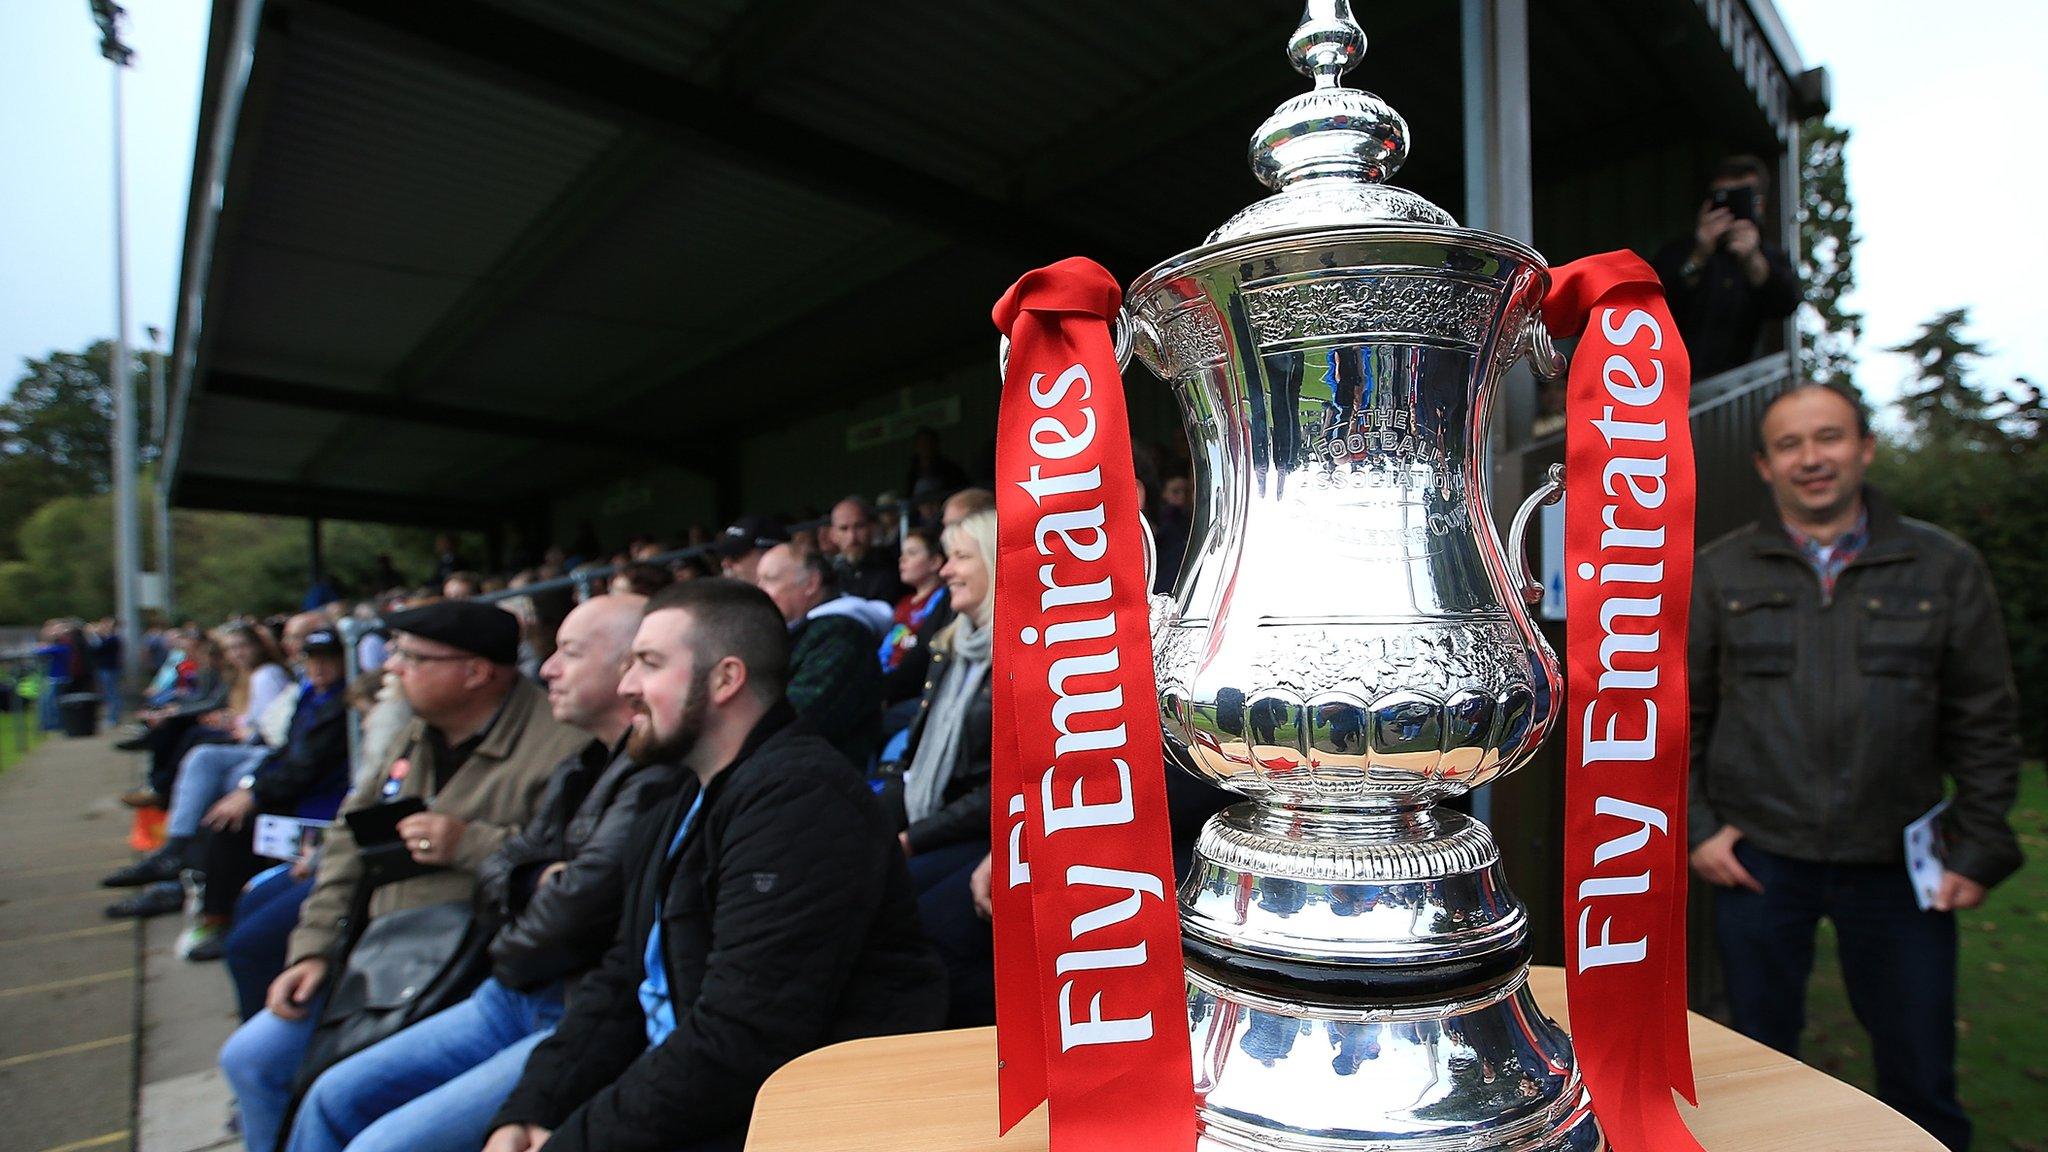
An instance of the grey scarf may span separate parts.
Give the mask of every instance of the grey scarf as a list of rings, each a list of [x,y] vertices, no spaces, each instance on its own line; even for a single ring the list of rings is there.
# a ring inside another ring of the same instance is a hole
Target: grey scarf
[[[989,672],[992,649],[992,628],[977,628],[970,615],[957,617],[947,663],[939,682],[933,686],[933,698],[903,787],[907,817],[913,825],[941,808],[944,791],[952,777],[958,760],[967,709]]]

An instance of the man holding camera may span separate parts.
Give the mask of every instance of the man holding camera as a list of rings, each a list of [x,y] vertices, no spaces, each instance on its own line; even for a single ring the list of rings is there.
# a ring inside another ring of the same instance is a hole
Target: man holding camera
[[[1762,161],[1752,156],[1733,156],[1723,160],[1715,170],[1693,234],[1665,244],[1652,261],[1689,354],[1694,380],[1701,380],[1753,360],[1763,322],[1790,317],[1802,299],[1800,283],[1784,251],[1764,238],[1763,228],[1770,173]]]

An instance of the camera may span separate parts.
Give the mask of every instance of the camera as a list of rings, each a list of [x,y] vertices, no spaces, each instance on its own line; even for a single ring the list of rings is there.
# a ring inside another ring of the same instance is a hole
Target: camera
[[[1756,196],[1754,187],[1740,187],[1715,189],[1710,192],[1710,201],[1714,207],[1728,210],[1738,220],[1756,221]]]

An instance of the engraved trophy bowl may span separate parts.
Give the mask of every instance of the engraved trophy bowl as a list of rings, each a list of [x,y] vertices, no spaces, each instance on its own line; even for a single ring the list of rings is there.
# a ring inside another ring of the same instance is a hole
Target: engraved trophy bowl
[[[1252,169],[1275,192],[1131,285],[1118,337],[1175,391],[1191,445],[1197,501],[1187,560],[1170,596],[1153,600],[1154,655],[1166,749],[1183,768],[1247,798],[1209,820],[1180,895],[1201,1145],[1210,1149],[1592,1150],[1604,1146],[1565,1036],[1527,992],[1527,915],[1506,884],[1497,846],[1485,825],[1435,804],[1513,771],[1542,743],[1561,701],[1557,660],[1528,618],[1521,532],[1536,503],[1557,498],[1556,477],[1525,504],[1504,542],[1492,523],[1485,443],[1491,405],[1507,369],[1526,354],[1546,376],[1562,370],[1537,313],[1550,279],[1541,257],[1518,241],[1461,226],[1423,198],[1383,183],[1407,154],[1407,124],[1378,97],[1340,84],[1366,44],[1345,0],[1312,0],[1287,50],[1316,87],[1284,103],[1251,138]]]

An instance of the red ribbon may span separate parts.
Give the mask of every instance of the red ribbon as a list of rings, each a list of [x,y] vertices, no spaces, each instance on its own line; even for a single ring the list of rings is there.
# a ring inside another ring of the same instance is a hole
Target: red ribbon
[[[1108,326],[1122,299],[1116,280],[1093,261],[1070,259],[1024,275],[994,307],[995,323],[1011,340],[997,434],[998,546],[992,696],[996,732],[992,787],[993,880],[1001,1132],[1048,1099],[1051,1152],[1181,1151],[1193,1148],[1195,1104],[1143,562],[1144,547],[1122,384]]]
[[[1565,845],[1567,983],[1575,1053],[1602,1128],[1616,1152],[1672,1152],[1699,1148],[1673,1101],[1674,1090],[1697,1104],[1686,1022],[1686,812],[1689,724],[1686,648],[1692,574],[1695,477],[1688,418],[1690,365],[1653,270],[1632,253],[1615,251],[1559,267],[1542,311],[1553,335],[1583,336],[1573,354],[1567,398],[1565,567],[1568,671]]]

